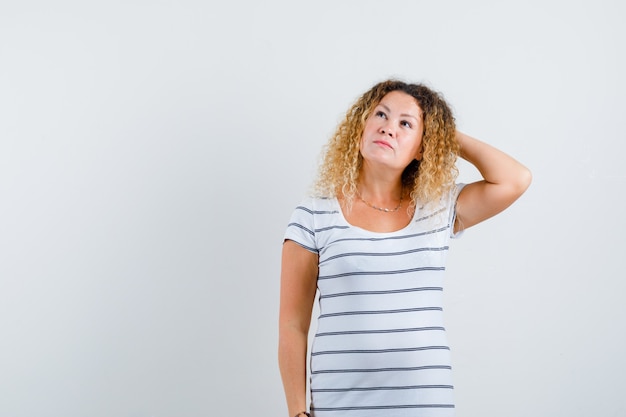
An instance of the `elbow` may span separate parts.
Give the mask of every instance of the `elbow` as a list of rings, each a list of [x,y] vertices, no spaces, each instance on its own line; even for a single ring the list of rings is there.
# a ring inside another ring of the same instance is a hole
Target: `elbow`
[[[510,182],[509,190],[510,198],[513,201],[517,200],[529,187],[532,181],[532,174],[530,170],[526,167],[522,167],[519,171]]]
[[[529,187],[532,181],[532,175],[531,171],[527,168],[523,167],[518,177],[518,188],[520,191],[520,195],[524,193]]]
[[[295,343],[300,343],[307,340],[308,336],[309,326],[301,324],[297,325],[291,322],[286,323],[281,323],[279,326],[279,330],[278,334],[279,338],[279,348],[286,348]]]

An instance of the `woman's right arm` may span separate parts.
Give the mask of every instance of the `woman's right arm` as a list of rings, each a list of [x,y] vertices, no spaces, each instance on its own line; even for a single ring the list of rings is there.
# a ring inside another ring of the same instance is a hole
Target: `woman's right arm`
[[[318,272],[318,255],[305,249],[293,241],[287,240],[283,243],[281,275],[279,326],[279,365],[289,412],[289,417],[307,409],[306,398],[306,371],[307,341],[316,289]]]

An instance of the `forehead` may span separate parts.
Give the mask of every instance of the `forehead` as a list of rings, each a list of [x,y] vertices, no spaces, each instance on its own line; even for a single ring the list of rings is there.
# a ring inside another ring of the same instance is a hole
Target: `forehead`
[[[410,95],[402,91],[393,91],[388,93],[383,97],[379,103],[379,106],[384,106],[391,110],[396,110],[404,112],[409,112],[415,116],[420,115],[422,111],[416,99]]]

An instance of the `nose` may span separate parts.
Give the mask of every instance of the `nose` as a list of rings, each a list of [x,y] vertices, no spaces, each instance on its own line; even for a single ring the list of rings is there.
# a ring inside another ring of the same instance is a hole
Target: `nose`
[[[387,124],[382,125],[380,129],[380,132],[383,134],[388,135],[391,137],[393,137],[395,133],[395,132],[390,123],[385,123]]]

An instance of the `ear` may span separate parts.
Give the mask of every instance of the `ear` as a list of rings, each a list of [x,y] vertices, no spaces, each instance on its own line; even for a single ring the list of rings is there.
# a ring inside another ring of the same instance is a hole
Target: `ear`
[[[415,157],[416,160],[421,162],[422,158],[423,158],[424,146],[425,133],[423,127],[422,129],[420,141],[420,145]]]
[[[419,149],[416,154],[415,159],[416,160],[421,162],[421,161],[423,157],[423,144]]]

